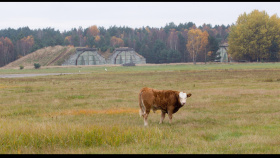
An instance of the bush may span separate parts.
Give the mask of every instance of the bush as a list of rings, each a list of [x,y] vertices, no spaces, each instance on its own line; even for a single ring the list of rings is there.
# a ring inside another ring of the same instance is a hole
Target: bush
[[[103,46],[102,48],[101,46],[101,52],[106,52],[108,48],[107,46]]]
[[[19,66],[21,70],[24,69],[24,66],[20,65],[22,66]]]
[[[34,65],[35,69],[39,69],[41,65],[38,63],[34,63]]]
[[[121,64],[124,66],[135,66],[135,63],[124,63],[126,64]]]

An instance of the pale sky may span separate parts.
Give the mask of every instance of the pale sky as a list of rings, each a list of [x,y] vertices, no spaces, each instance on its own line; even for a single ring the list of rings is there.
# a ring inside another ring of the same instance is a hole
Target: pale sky
[[[160,28],[173,21],[177,26],[181,23],[192,22],[199,26],[203,25],[203,23],[210,24],[214,27],[216,25],[230,25],[236,22],[238,16],[244,13],[244,12],[249,13],[256,9],[260,11],[265,10],[270,16],[274,14],[280,15],[280,2],[0,2],[0,29],[12,28],[16,29],[27,26],[31,29],[35,29],[51,27],[62,32],[65,30],[68,31],[74,28],[79,28],[80,26],[84,29],[93,25],[102,26],[107,29],[111,26],[126,26],[132,28],[141,28],[147,26]]]

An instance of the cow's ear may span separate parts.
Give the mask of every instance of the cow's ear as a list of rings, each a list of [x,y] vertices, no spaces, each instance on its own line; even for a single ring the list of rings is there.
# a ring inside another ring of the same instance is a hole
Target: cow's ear
[[[188,92],[187,97],[189,97],[193,94],[189,93]]]

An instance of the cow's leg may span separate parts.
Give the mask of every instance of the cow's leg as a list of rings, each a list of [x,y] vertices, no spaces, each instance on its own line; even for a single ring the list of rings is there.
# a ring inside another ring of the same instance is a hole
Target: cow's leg
[[[172,117],[173,109],[171,109],[169,110],[168,111],[169,122],[171,125],[172,121]]]
[[[148,115],[150,111],[146,111],[146,112],[143,117],[144,117],[144,126],[148,126],[148,120],[147,122]]]
[[[144,113],[144,126],[148,126],[148,121],[147,120],[148,116],[147,112],[145,115]]]
[[[169,118],[169,122],[171,125],[172,121],[172,113],[170,113],[171,114],[168,114]]]
[[[161,117],[159,124],[163,124],[162,123],[165,117],[165,112],[163,111],[162,110]]]

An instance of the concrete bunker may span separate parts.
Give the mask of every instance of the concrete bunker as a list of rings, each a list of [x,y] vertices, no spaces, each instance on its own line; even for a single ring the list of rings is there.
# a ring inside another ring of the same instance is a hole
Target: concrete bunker
[[[106,64],[105,58],[103,57],[98,53],[96,48],[77,48],[76,51],[82,53],[78,53],[77,59],[76,60],[75,65],[99,65]]]
[[[126,64],[130,63],[139,64],[146,64],[146,60],[145,58],[134,51],[133,48],[123,47],[121,48],[116,48],[112,55],[108,57],[107,63],[112,64]]]
[[[108,56],[107,58],[101,55],[96,48],[76,48],[76,50],[75,54],[71,55],[68,60],[67,60],[61,65],[94,65],[113,64],[127,64],[131,63],[136,64],[146,64],[146,60],[145,58],[134,51],[133,48],[123,47],[119,48],[116,48],[112,54],[113,55]]]
[[[96,48],[76,48],[76,50],[75,54],[71,55],[62,65],[99,65],[106,64],[106,61],[104,57],[99,54]]]

